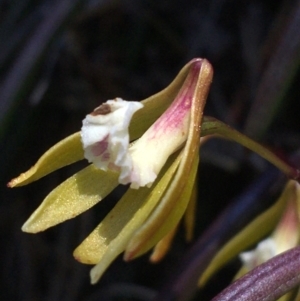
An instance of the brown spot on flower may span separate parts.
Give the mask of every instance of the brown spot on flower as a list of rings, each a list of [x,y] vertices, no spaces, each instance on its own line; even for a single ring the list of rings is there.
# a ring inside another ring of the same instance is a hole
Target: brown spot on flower
[[[91,113],[89,114],[93,116],[101,115],[105,115],[111,113],[111,108],[109,104],[105,103],[103,104],[102,104],[98,107]]]

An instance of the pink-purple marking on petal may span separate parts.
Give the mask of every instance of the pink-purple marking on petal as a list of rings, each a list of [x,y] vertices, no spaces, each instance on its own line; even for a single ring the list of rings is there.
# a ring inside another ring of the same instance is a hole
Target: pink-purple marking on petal
[[[91,149],[93,155],[96,156],[100,156],[104,154],[108,147],[108,141],[109,135],[108,135],[104,137],[104,139],[94,144]],[[104,155],[103,157],[105,157]]]
[[[182,127],[189,112],[191,108],[192,102],[202,64],[202,60],[197,60],[192,63],[190,71],[183,85],[173,103],[155,123],[153,126],[153,134],[149,137],[150,139],[157,138],[163,132],[170,131],[178,129]]]

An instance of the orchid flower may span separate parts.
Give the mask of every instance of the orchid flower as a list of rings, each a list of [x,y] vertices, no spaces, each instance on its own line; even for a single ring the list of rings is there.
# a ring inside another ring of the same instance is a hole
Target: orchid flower
[[[86,158],[91,164],[65,181],[49,193],[42,203],[24,224],[22,230],[29,233],[36,233],[75,217],[98,203],[120,184],[129,184],[130,186],[122,198],[85,240],[74,251],[75,258],[82,263],[95,265],[91,271],[91,282],[96,283],[116,257],[124,252],[124,259],[128,261],[137,257],[154,248],[150,260],[155,262],[162,258],[167,251],[178,226],[183,217],[186,225],[187,239],[191,239],[194,220],[194,212],[197,188],[195,182],[199,160],[200,136],[215,135],[232,140],[254,151],[271,162],[290,177],[295,179],[299,177],[299,171],[288,165],[262,146],[212,117],[203,117],[203,112],[213,73],[211,65],[204,59],[192,59],[179,73],[172,83],[162,91],[140,102],[126,101],[120,98],[109,100],[98,107],[84,119],[81,131],[66,138],[55,145],[44,154],[33,167],[8,183],[9,187],[26,185],[60,168]]]
[[[271,235],[259,242],[256,248],[250,251],[242,252],[240,256],[244,266],[238,274],[238,277],[270,259],[275,256],[297,246],[299,243],[300,231],[299,233],[300,219],[299,211],[300,199],[300,186],[297,182],[290,180],[286,185],[282,195],[286,203],[281,217]]]
[[[280,196],[273,205],[257,217],[237,234],[228,241],[218,252],[200,277],[198,283],[199,287],[203,287],[211,277],[231,260],[240,255],[244,264],[242,268],[235,277],[237,278],[253,269],[255,267],[273,257],[283,252],[296,246],[299,242],[299,225],[300,218],[299,214],[300,196],[300,188],[299,183],[293,180],[289,180],[286,185]],[[258,243],[257,248],[251,251],[245,252],[248,249]]]
[[[192,198],[199,159],[200,133],[204,106],[212,78],[212,68],[206,59],[194,59],[184,67],[176,78],[166,89],[141,102],[125,101],[120,98],[108,101],[97,108],[84,119],[81,132],[71,135],[47,151],[31,169],[10,182],[8,186],[12,187],[24,185],[36,180],[57,169],[85,158],[92,164],[68,179],[52,191],[39,207],[23,225],[22,230],[31,233],[39,232],[78,215],[93,206],[104,198],[119,184],[130,184],[130,188],[106,217],[74,252],[75,259],[83,263],[96,265],[91,272],[91,282],[96,283],[112,261],[125,250],[124,259],[130,260],[157,246],[154,258],[162,257],[166,246],[167,239],[177,226]]]
[[[281,210],[272,210],[272,218],[281,211],[280,217],[271,235],[258,243],[257,247],[253,250],[241,253],[240,255],[243,265],[241,269],[235,277],[236,281],[215,297],[212,301],[223,300],[274,300],[286,301],[299,300],[299,287],[300,279],[299,274],[300,268],[298,264],[299,260],[299,240],[300,234],[299,230],[300,220],[299,212],[300,196],[300,188],[299,183],[290,180],[286,185],[281,195],[273,209],[281,207]],[[264,218],[260,217],[267,222],[266,216],[270,220],[271,215],[266,213]],[[298,288],[297,297],[295,293]],[[254,226],[252,225],[252,231]]]

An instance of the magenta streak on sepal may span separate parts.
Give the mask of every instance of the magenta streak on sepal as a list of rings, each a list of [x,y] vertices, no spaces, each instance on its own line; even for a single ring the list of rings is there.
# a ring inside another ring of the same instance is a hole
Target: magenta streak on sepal
[[[192,101],[193,96],[195,91],[200,70],[202,65],[202,61],[196,61],[192,64],[190,72],[185,80],[183,85],[173,103],[155,123],[153,127],[152,135],[148,139],[159,138],[160,134],[164,133],[168,131],[178,130],[180,128],[184,128],[184,123],[188,122]]]

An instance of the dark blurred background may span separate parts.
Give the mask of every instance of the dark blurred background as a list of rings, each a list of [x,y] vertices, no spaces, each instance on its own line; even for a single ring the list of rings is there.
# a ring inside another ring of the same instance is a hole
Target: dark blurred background
[[[170,83],[182,66],[195,57],[207,58],[214,66],[214,78],[205,113],[225,122],[267,145],[280,155],[287,156],[300,148],[299,100],[300,16],[300,1],[292,0],[275,1],[243,0],[162,0],[158,1],[122,0],[0,0],[0,185],[0,221],[1,263],[0,300],[31,301],[36,300],[75,301],[151,300],[153,294],[161,289],[190,245],[185,243],[183,231],[179,231],[171,251],[161,263],[152,265],[145,256],[131,263],[124,263],[121,258],[115,261],[96,286],[89,285],[89,266],[82,265],[73,260],[72,251],[100,221],[119,198],[121,191],[118,190],[91,210],[74,219],[38,235],[25,234],[19,229],[31,213],[52,189],[83,166],[81,162],[56,172],[28,186],[11,190],[5,187],[8,181],[30,167],[51,145],[80,129],[82,119],[100,103],[118,96],[128,100],[141,100],[160,90]],[[195,238],[199,237],[216,215],[227,204],[266,168],[265,161],[234,144],[221,140],[212,140],[203,147],[199,177],[199,197]],[[215,281],[216,285],[201,293],[201,300],[209,300],[231,277],[223,273]]]

